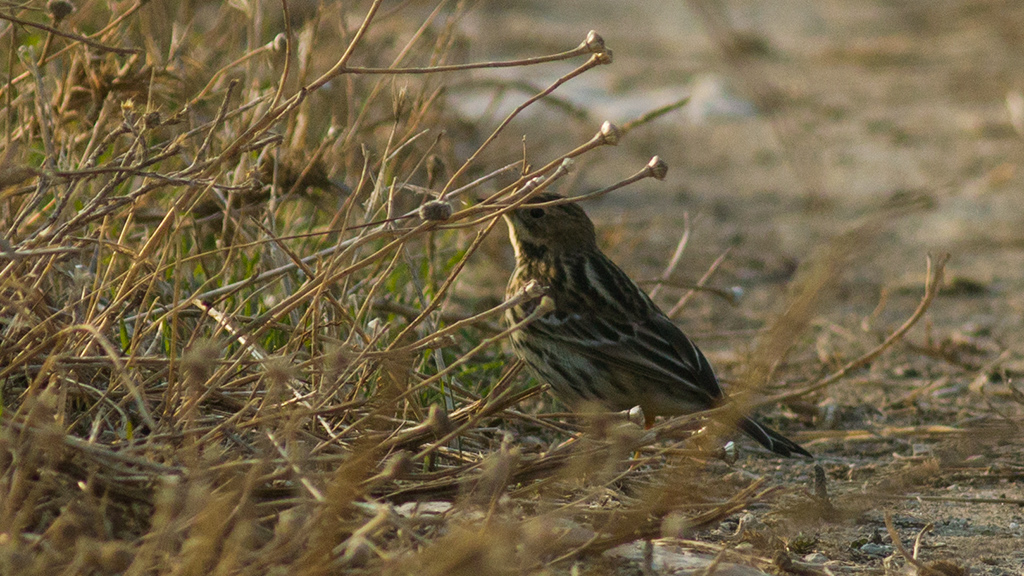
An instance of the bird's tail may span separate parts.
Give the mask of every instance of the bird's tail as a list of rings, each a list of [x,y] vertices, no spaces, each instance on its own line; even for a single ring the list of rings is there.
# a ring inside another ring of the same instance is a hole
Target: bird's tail
[[[755,420],[747,417],[742,417],[737,422],[737,427],[770,451],[786,457],[797,455],[813,458],[811,454],[799,445],[771,428],[762,424]]]

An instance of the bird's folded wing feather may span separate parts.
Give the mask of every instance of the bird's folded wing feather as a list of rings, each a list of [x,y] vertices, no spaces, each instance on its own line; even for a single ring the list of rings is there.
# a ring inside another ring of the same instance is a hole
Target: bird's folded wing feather
[[[577,353],[648,380],[672,386],[685,386],[710,399],[721,398],[722,393],[713,372],[704,356],[670,320],[661,315],[652,315],[640,320],[630,320],[589,312],[585,315],[579,313],[553,314],[537,320],[531,327],[548,338],[557,340]]]

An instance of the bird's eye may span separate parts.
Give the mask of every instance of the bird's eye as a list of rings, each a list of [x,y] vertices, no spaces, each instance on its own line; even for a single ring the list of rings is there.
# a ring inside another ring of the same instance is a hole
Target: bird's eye
[[[545,210],[541,208],[533,208],[528,211],[529,216],[535,219],[539,219],[545,215]]]

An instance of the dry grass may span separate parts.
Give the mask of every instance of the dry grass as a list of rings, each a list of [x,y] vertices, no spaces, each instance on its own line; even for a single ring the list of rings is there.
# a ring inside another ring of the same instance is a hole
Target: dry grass
[[[461,315],[446,308],[460,275],[504,211],[565,176],[573,158],[615,142],[627,132],[605,124],[589,142],[569,142],[537,169],[491,146],[519,113],[590,68],[611,63],[611,55],[594,35],[561,53],[522,61],[462,65],[461,4],[419,12],[409,5],[382,12],[379,3],[329,3],[317,11],[296,3],[140,2],[89,3],[68,14],[63,1],[0,8],[8,80],[0,89],[5,112],[0,175],[0,334],[0,572],[11,574],[325,574],[355,571],[438,574],[542,572],[556,562],[642,538],[685,533],[782,492],[761,480],[706,483],[707,454],[680,448],[679,420],[649,431],[612,416],[577,425],[535,413],[541,388],[521,388],[517,365],[505,365],[497,319],[503,308],[460,303],[477,314]],[[538,65],[570,60],[576,68],[523,103],[496,127],[467,125],[446,105],[446,84],[466,69]],[[796,326],[806,324],[829,269],[810,282]],[[665,173],[658,161],[594,195]],[[764,344],[767,355],[784,355],[799,334],[784,334]],[[790,495],[813,509],[821,500],[799,489]]]
[[[632,450],[649,442],[630,423],[602,423],[589,441],[546,449],[521,447],[512,434],[570,437],[571,429],[514,409],[540,390],[515,387],[517,367],[504,368],[493,326],[502,306],[465,319],[440,310],[464,266],[494,226],[512,190],[539,191],[566,173],[567,161],[620,136],[611,126],[537,170],[524,165],[494,166],[488,145],[516,114],[584,71],[611,60],[596,36],[561,54],[518,62],[453,66],[461,7],[439,7],[416,20],[405,11],[336,4],[300,15],[290,3],[124,3],[111,12],[94,2],[66,14],[66,2],[4,8],[8,82],[1,89],[5,112],[3,166],[0,380],[3,386],[0,481],[0,571],[24,574],[336,573],[353,569],[453,573],[531,570],[590,546],[599,549],[649,530],[665,512],[696,500],[662,488],[618,511],[591,507],[612,483],[662,457],[654,455],[625,464]],[[478,126],[447,131],[460,120],[445,105],[446,80],[461,69],[540,64],[575,59],[579,67],[522,105],[487,138]],[[756,489],[709,495],[709,520],[759,496]],[[664,174],[657,162],[617,185]],[[585,512],[591,526],[620,526],[618,530],[583,528],[571,519]],[[398,504],[415,499],[432,501],[423,510]],[[489,198],[464,208],[467,193]],[[461,163],[457,149],[476,149]]]

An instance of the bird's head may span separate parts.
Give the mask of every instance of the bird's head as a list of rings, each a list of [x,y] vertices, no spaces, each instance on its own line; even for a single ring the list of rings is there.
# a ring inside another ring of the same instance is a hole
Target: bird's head
[[[524,255],[538,256],[544,254],[562,254],[592,250],[596,245],[596,236],[593,224],[584,211],[574,203],[547,206],[543,204],[565,198],[557,194],[543,193],[533,197],[527,204],[504,215],[509,227],[510,237],[518,259]]]

